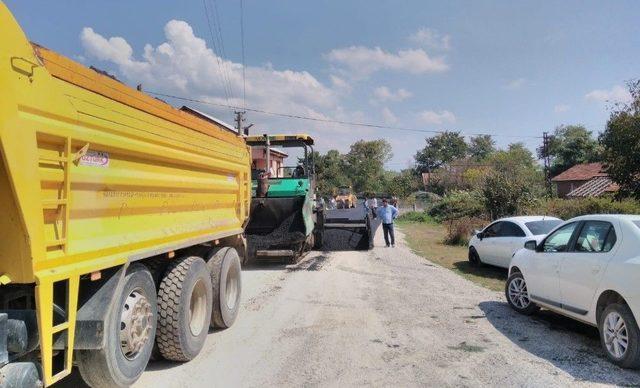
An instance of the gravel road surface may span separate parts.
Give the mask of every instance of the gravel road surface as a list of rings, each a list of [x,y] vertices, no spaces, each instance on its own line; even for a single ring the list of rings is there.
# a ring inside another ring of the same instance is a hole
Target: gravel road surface
[[[243,272],[243,306],[237,321],[231,329],[210,334],[202,353],[190,363],[153,362],[136,386],[140,387],[285,386],[515,386],[538,387],[620,385],[627,386],[640,385],[640,373],[620,369],[607,362],[599,346],[595,329],[543,311],[532,318],[520,316],[510,310],[501,294],[480,287],[443,268],[434,265],[415,255],[401,242],[397,248],[382,248],[380,229],[376,237],[376,248],[370,251],[312,252],[296,266],[273,265],[252,267]]]

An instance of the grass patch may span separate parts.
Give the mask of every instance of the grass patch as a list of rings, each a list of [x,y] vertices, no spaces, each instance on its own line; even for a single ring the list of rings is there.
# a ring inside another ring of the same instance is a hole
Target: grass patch
[[[485,265],[477,268],[470,266],[467,258],[468,254],[467,247],[446,245],[443,242],[447,234],[446,227],[441,224],[408,222],[399,222],[398,225],[406,237],[406,241],[410,248],[417,254],[432,262],[454,271],[464,277],[486,288],[497,291],[503,291],[505,282],[507,277],[507,270],[500,268]]]

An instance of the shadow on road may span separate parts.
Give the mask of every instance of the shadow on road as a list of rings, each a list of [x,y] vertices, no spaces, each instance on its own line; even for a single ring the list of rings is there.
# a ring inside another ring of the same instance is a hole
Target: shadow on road
[[[453,263],[453,266],[459,271],[466,274],[472,274],[478,276],[499,280],[506,280],[508,276],[508,270],[503,268],[488,265],[474,266],[471,265],[468,260],[463,260]]]
[[[488,301],[479,304],[480,309],[484,312],[489,322],[508,339],[524,350],[551,363],[572,376],[578,381],[627,386],[640,386],[640,372],[622,369],[610,363],[600,346],[599,334],[596,328],[565,317],[547,310],[542,310],[531,316],[524,316],[517,313],[510,308],[506,302]]]

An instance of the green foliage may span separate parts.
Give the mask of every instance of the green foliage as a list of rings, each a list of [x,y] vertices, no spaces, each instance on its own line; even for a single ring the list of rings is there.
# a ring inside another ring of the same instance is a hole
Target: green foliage
[[[351,145],[350,151],[345,155],[336,150],[330,150],[325,154],[314,153],[316,170],[318,178],[318,188],[321,195],[326,196],[332,195],[334,190],[341,186],[351,186],[355,192],[375,192],[386,191],[388,182],[393,179],[393,175],[389,176],[390,172],[384,170],[384,165],[392,156],[390,143],[383,139],[370,141],[361,140]]]
[[[490,135],[480,135],[471,137],[468,151],[470,156],[474,159],[480,161],[485,159],[495,151],[495,142]]]
[[[597,140],[592,136],[592,132],[587,130],[583,125],[563,125],[555,128],[554,133],[550,138],[546,154],[542,148],[539,152],[540,159],[548,155],[551,159],[551,166],[550,171],[552,176],[556,175],[577,164],[599,161],[600,153]]]
[[[318,189],[321,195],[326,196],[331,195],[334,189],[341,186],[348,186],[350,182],[348,177],[345,173],[346,167],[346,162],[338,150],[330,150],[325,154],[323,155],[316,152],[314,156],[315,161],[318,185]]]
[[[640,200],[640,84],[640,80],[627,83],[632,97],[632,102],[621,106],[611,114],[605,130],[600,137],[600,141],[603,147],[603,159],[608,173],[613,180],[620,185],[619,197],[632,196]]]
[[[531,204],[525,213],[535,215],[549,215],[558,217],[565,220],[582,215],[593,214],[640,214],[640,202],[632,199],[627,199],[620,201],[616,201],[609,197],[590,197],[592,198],[569,199],[560,199],[556,198],[541,200]]]
[[[385,139],[378,139],[380,140],[368,141],[361,140],[351,145],[350,150],[345,156],[347,172],[353,188],[355,192],[361,192],[368,191],[377,192],[383,190],[384,172],[384,164],[392,158],[392,147]]]
[[[466,156],[468,148],[463,136],[458,132],[451,132],[447,131],[426,139],[427,144],[422,150],[418,151],[415,157],[418,169],[421,172],[432,171],[448,163]]]
[[[402,198],[407,198],[412,193],[421,189],[422,185],[420,177],[411,169],[404,169],[400,173],[392,174],[387,180],[386,189],[385,191],[390,195]]]
[[[464,217],[481,217],[485,214],[484,201],[481,193],[477,191],[454,191],[441,198],[443,199],[432,206],[428,213],[433,217],[439,221],[453,219],[458,219]]]
[[[531,187],[527,181],[522,175],[505,173],[506,172],[495,172],[486,177],[482,190],[485,209],[491,219],[495,219],[506,216],[516,215],[521,213],[535,201],[536,197]]]
[[[405,222],[411,222],[430,223],[434,223],[436,222],[433,217],[432,217],[426,212],[412,211],[407,212],[403,212],[398,216],[398,221]]]

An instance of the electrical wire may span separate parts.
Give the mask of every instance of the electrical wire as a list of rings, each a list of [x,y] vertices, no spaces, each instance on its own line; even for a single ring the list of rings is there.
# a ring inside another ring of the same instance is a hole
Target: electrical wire
[[[241,41],[242,76],[243,80],[243,107],[246,107],[246,75],[245,71],[246,67],[245,56],[245,50],[244,27],[244,11],[243,0],[240,0],[240,19]]]
[[[238,110],[243,109],[251,112],[280,117],[341,125],[350,126],[355,126],[379,129],[383,129],[415,132],[440,134],[447,132],[456,132],[468,136],[473,136],[488,135],[494,137],[525,138],[542,138],[542,136],[520,135],[491,134],[489,133],[464,133],[459,131],[432,130],[413,128],[388,126],[379,124],[354,122],[348,121],[318,118],[277,112],[273,112],[254,108],[242,107],[227,104],[223,104],[202,100],[161,93],[145,90],[146,93],[157,96],[207,105],[225,108],[233,110]]]
[[[212,45],[215,52],[216,60],[218,64],[217,70],[220,77],[226,102],[229,103],[232,93],[231,85],[227,76],[226,75],[226,70],[222,63],[221,56],[224,56],[222,48],[218,44],[210,19],[209,8],[207,5],[207,0],[203,0],[204,9],[207,23]]]
[[[216,0],[211,0],[213,6],[214,14],[214,20],[216,28],[216,36],[218,40],[218,44],[221,49],[223,59],[227,57],[222,30],[222,25],[221,20],[219,16],[218,8]],[[232,78],[230,74],[232,72],[228,66],[223,66],[223,70],[227,80],[229,87],[229,89],[233,92],[231,81]]]

